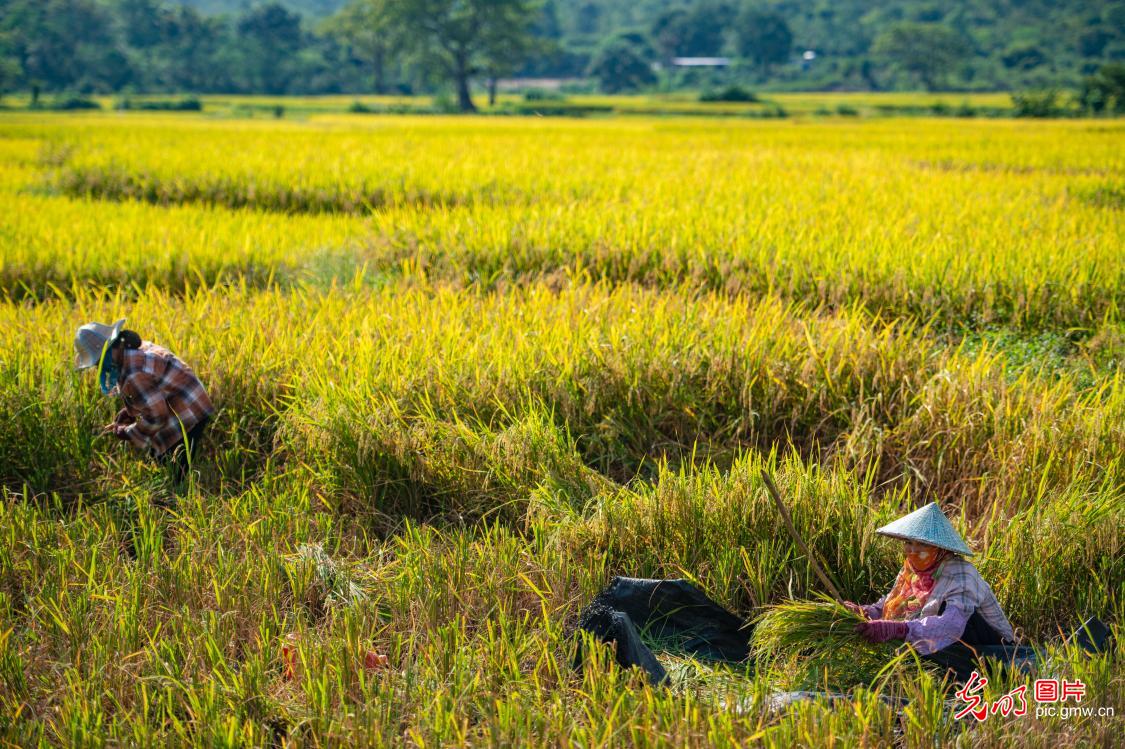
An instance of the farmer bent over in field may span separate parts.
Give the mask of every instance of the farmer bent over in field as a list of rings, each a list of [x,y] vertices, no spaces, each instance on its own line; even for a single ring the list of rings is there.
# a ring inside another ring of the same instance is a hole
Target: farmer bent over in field
[[[144,450],[161,465],[171,465],[177,481],[182,481],[194,456],[194,448],[215,409],[205,389],[190,367],[164,348],[142,340],[136,332],[122,329],[124,318],[111,326],[91,322],[78,328],[75,339],[78,370],[96,367],[101,392],[108,396],[119,395],[124,405],[113,422],[103,428],[103,433],[113,435]]]
[[[844,602],[846,606],[868,619],[856,628],[870,642],[907,641],[924,657],[952,670],[962,679],[968,677],[982,648],[1014,644],[1015,638],[1012,627],[990,588],[973,565],[963,557],[973,553],[934,502],[877,530],[880,534],[904,540],[905,558],[891,591],[874,603],[866,605]]]

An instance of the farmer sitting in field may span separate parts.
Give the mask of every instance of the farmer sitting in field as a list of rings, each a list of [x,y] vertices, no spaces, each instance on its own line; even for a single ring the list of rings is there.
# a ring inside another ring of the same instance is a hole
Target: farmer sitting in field
[[[963,557],[973,553],[934,502],[877,530],[881,534],[903,540],[905,544],[905,560],[891,591],[874,603],[865,606],[845,601],[844,605],[868,619],[857,626],[857,631],[869,641],[878,643],[904,639],[926,658],[954,671],[959,678],[966,678],[975,666],[976,657],[998,646],[1014,644],[1015,638],[1012,627],[990,588],[973,565]]]
[[[142,340],[136,332],[122,329],[124,318],[111,326],[91,322],[78,328],[75,339],[78,370],[96,367],[101,390],[106,396],[120,395],[124,406],[118,413],[114,422],[104,427],[101,433],[113,435],[143,449],[161,465],[171,465],[177,481],[182,481],[188,470],[194,449],[214,409],[205,389],[190,367],[164,348]]]

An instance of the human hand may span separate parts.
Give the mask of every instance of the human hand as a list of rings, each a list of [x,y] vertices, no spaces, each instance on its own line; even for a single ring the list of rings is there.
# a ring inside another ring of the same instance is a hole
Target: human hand
[[[122,431],[128,424],[118,424],[117,422],[103,426],[98,433],[98,436],[113,436],[124,441],[129,439],[126,433]]]
[[[840,603],[848,610],[864,619],[868,619],[867,613],[863,606],[853,602],[847,601],[841,601]]]
[[[892,640],[902,640],[906,638],[909,628],[906,622],[880,619],[857,623],[855,631],[870,643],[883,643]]]

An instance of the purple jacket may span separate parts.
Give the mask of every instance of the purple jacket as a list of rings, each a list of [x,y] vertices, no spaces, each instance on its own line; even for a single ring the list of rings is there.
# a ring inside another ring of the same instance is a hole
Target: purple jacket
[[[949,646],[961,638],[970,617],[976,610],[1004,640],[1015,641],[1013,629],[998,603],[991,589],[971,563],[959,556],[953,556],[946,561],[935,576],[936,580],[934,588],[925,604],[915,617],[907,621],[909,630],[905,640],[923,655],[931,654]],[[881,618],[886,594],[876,602],[862,607],[870,619]]]

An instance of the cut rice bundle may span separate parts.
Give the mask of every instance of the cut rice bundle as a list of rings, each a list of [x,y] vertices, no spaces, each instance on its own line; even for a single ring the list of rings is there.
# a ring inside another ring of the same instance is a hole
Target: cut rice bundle
[[[898,643],[870,643],[854,630],[863,618],[835,601],[823,599],[816,601],[788,601],[769,608],[757,619],[751,641],[752,654],[758,659],[760,670],[767,668],[774,670],[794,689],[817,689],[844,690],[861,685],[870,685],[882,674],[905,660],[914,660],[908,650],[899,653]]]

